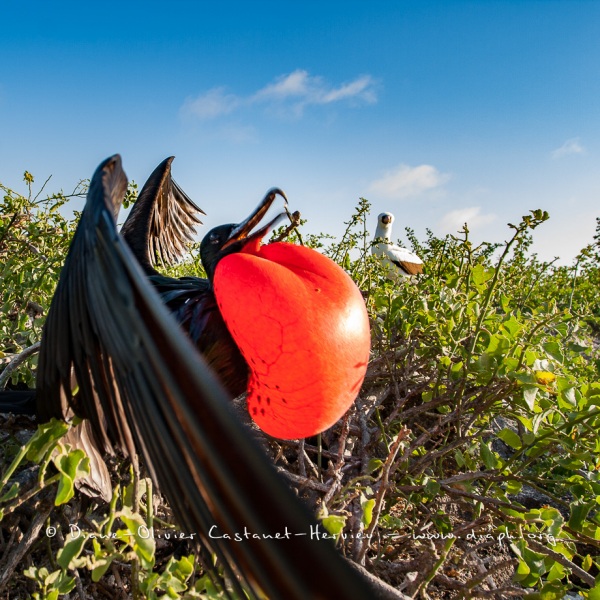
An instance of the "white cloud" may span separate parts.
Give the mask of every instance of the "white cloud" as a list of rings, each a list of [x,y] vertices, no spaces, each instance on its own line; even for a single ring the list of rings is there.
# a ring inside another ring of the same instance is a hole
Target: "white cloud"
[[[480,206],[474,206],[455,210],[449,212],[442,217],[439,222],[440,228],[444,231],[453,233],[462,229],[462,227],[466,222],[470,230],[472,229],[487,225],[496,220],[497,216],[491,213],[482,215]]]
[[[310,94],[312,85],[320,79],[319,77],[310,77],[306,71],[302,70],[297,70],[287,75],[283,75],[277,78],[274,83],[269,84],[259,90],[253,95],[252,100],[260,102],[271,99],[282,99],[292,97],[306,96]]]
[[[240,106],[240,99],[232,94],[227,94],[224,87],[217,87],[211,89],[195,98],[190,98],[186,99],[181,110],[182,114],[195,117],[204,120],[213,119],[219,116],[231,113]]]
[[[445,183],[449,180],[450,175],[442,173],[432,165],[421,165],[413,167],[403,164],[395,168],[386,172],[381,178],[372,182],[369,187],[369,191],[388,198],[399,199],[418,195],[426,191],[441,187]]]
[[[377,97],[374,88],[374,81],[370,76],[366,75],[360,77],[349,83],[341,85],[340,87],[333,89],[324,94],[322,98],[322,103],[326,103],[338,101],[347,98],[359,98],[368,103],[376,103]]]
[[[180,112],[185,115],[190,115],[203,120],[213,119],[253,105],[260,105],[276,109],[279,114],[301,116],[306,106],[313,105],[321,105],[350,100],[371,103],[377,102],[374,80],[368,75],[361,76],[349,82],[336,86],[329,85],[321,76],[311,76],[307,71],[299,69],[281,76],[257,91],[245,97],[227,93],[223,87],[213,88],[195,98],[187,98]]]
[[[552,152],[552,158],[556,159],[565,156],[573,154],[581,154],[585,153],[585,149],[581,143],[580,138],[576,137],[577,138],[572,138],[564,142],[564,144]]]
[[[297,70],[289,74],[278,77],[274,83],[269,84],[260,90],[253,96],[252,101],[261,102],[268,100],[282,100],[294,97],[305,105],[312,104],[327,104],[350,98],[357,98],[370,103],[376,102],[373,79],[367,75],[360,76],[352,81],[336,87],[330,87],[321,76],[311,76],[306,70]]]

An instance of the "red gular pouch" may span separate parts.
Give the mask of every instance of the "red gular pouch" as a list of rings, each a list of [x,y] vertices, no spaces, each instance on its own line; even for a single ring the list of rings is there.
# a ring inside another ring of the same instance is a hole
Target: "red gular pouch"
[[[215,270],[214,289],[218,305],[229,330],[249,366],[250,372],[247,401],[248,409],[253,419],[266,434],[282,439],[295,439],[311,436],[330,428],[349,409],[358,394],[366,372],[370,348],[370,334],[367,312],[360,291],[349,276],[333,261],[312,249],[282,242],[267,245],[249,244],[240,252],[228,255],[220,260]]]

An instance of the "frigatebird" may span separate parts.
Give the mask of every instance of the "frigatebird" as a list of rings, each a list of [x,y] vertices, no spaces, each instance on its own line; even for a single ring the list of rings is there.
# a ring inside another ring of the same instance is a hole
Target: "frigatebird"
[[[414,253],[391,242],[391,237],[392,225],[395,217],[389,212],[379,213],[375,235],[371,249],[373,255],[381,257],[383,264],[388,268],[388,276],[392,279],[417,275],[423,272],[423,261]]]
[[[68,254],[44,328],[38,371],[38,413],[67,419],[73,412],[89,423],[89,437],[104,453],[118,448],[131,457],[139,451],[151,475],[167,499],[182,529],[197,533],[218,557],[234,582],[240,576],[250,597],[302,599],[397,597],[389,591],[376,590],[346,564],[329,542],[312,540],[317,524],[281,479],[232,412],[226,392],[190,339],[183,334],[121,235],[117,233],[115,221],[127,184],[118,155],[101,163],[90,184],[87,202]],[[253,277],[269,316],[275,320],[285,315],[274,303],[264,301],[270,289],[266,262],[274,262],[305,279],[291,290],[304,301],[326,296],[326,307],[341,308],[348,290],[336,286],[333,295],[325,280],[330,276],[342,281],[333,269],[320,278],[316,271],[325,264],[303,249],[299,253],[276,245],[260,247],[258,239],[248,235],[252,242],[218,260],[212,276],[218,305],[246,357],[250,357],[248,348],[264,352],[269,345],[244,342],[240,324],[265,314],[254,306],[243,316],[233,302],[225,301],[228,276],[244,272]],[[251,391],[257,402],[271,383],[269,368],[278,374],[278,362],[289,365],[290,342],[284,334],[277,341],[279,352],[268,363],[263,355],[251,368]],[[331,332],[345,361],[348,352],[340,336],[347,336],[356,349],[356,330],[364,337],[362,314],[351,300]],[[365,366],[364,348],[358,347],[350,378],[343,367],[334,372],[334,382],[343,380],[354,394],[358,374]],[[302,329],[298,336],[313,340],[310,324],[299,323],[297,310],[290,323],[279,322],[279,332],[289,327]],[[303,396],[300,392],[292,374],[282,380],[290,400]],[[307,391],[323,399],[314,378],[298,369]],[[309,415],[314,406],[310,397],[306,405],[295,407],[303,422],[316,420]],[[242,543],[226,539],[248,530],[252,535]],[[284,399],[273,390],[272,406]],[[228,241],[240,233],[236,226],[229,232]],[[309,368],[319,367],[315,377],[323,375],[319,360]],[[295,361],[310,360],[301,354]],[[289,276],[283,285],[291,285]]]

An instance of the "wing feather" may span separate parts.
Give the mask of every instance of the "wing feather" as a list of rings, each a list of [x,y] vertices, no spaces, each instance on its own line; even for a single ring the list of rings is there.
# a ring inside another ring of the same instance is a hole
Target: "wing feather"
[[[416,275],[423,272],[423,262],[419,256],[408,250],[394,244],[381,242],[373,246],[373,254],[383,257],[384,263],[390,263],[394,265],[400,270],[402,274],[409,275]]]
[[[188,244],[193,241],[196,228],[201,222],[198,213],[205,214],[187,195],[171,177],[171,167],[173,157],[169,157],[160,164],[149,177],[122,228],[121,234],[132,250],[135,257],[147,272],[154,273],[154,267],[159,263],[170,265],[176,263],[185,254]]]

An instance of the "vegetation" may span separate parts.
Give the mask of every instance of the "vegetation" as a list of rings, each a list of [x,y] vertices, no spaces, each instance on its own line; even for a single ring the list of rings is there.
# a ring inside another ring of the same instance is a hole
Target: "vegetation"
[[[534,230],[549,217],[538,209],[508,227],[506,244],[473,246],[466,225],[460,235],[438,238],[430,231],[423,242],[407,229],[409,241],[427,265],[425,274],[412,281],[392,282],[370,253],[369,202],[361,199],[340,242],[325,236],[303,235],[303,242],[327,254],[348,270],[363,292],[372,323],[372,357],[365,383],[353,411],[322,437],[322,448],[313,440],[265,443],[279,471],[322,519],[323,529],[338,539],[339,550],[410,596],[442,598],[500,597],[563,598],[568,591],[592,599],[600,598],[600,438],[600,356],[598,345],[600,310],[596,297],[600,286],[600,220],[595,238],[568,268],[541,261],[529,251]],[[193,552],[174,552],[174,546],[128,533],[155,525],[170,531],[168,507],[162,506],[145,481],[141,504],[133,497],[127,465],[114,464],[116,485],[111,505],[85,509],[74,494],[73,481],[88,468],[87,459],[61,445],[62,423],[40,426],[32,438],[23,428],[34,429],[32,422],[9,418],[3,421],[0,460],[0,573],[12,567],[16,575],[10,584],[0,574],[0,592],[15,597],[57,598],[77,587],[97,597],[110,597],[119,586],[140,597],[220,598],[211,581],[202,575]],[[33,178],[26,172],[27,197],[5,188],[0,223],[0,268],[3,280],[0,349],[4,364],[40,338],[40,331],[75,224],[58,211],[69,199],[62,194],[42,198],[31,193]],[[33,385],[35,354],[10,374],[10,386]],[[172,270],[175,275],[202,273],[196,251],[188,261]],[[63,537],[75,517],[81,529]]]

